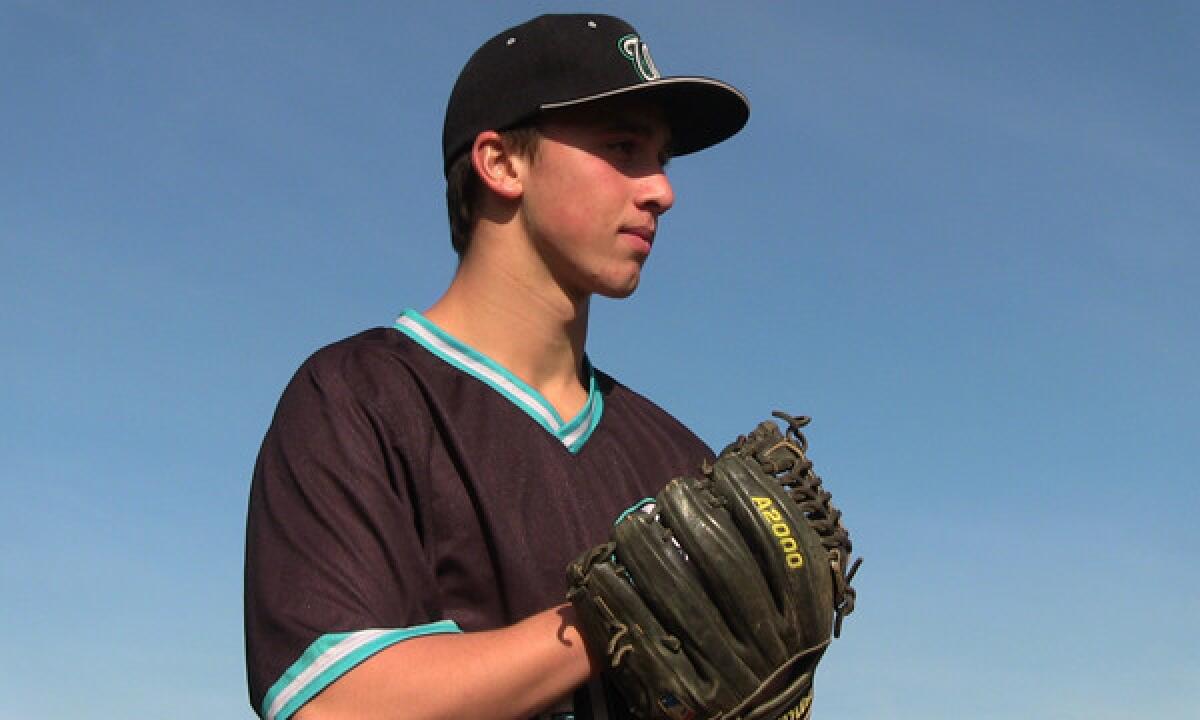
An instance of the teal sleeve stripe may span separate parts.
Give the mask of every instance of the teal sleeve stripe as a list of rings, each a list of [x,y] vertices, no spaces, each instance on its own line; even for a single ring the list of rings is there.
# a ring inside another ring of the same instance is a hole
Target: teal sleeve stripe
[[[647,497],[635,503],[620,514],[613,523],[614,527],[631,514],[642,511],[647,506],[655,503],[656,499],[652,497]],[[647,512],[653,512],[653,508],[651,510]]]
[[[462,632],[453,620],[444,620],[428,624],[399,629],[374,629],[348,633],[326,634],[314,641],[304,653],[281,677],[264,697],[262,717],[266,720],[286,720],[318,693],[354,667],[378,652],[401,641],[426,635]]]

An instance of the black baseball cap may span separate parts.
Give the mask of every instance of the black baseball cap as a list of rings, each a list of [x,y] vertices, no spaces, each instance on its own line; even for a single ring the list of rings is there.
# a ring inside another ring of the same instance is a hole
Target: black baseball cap
[[[602,14],[546,14],[500,33],[483,44],[470,58],[459,75],[448,101],[443,132],[443,157],[446,170],[461,153],[469,149],[480,131],[508,129],[525,123],[544,111],[574,106],[613,97],[637,95],[661,104],[672,133],[671,152],[674,156],[689,154],[723,141],[738,132],[749,119],[749,103],[742,93],[730,85],[708,77],[662,77],[637,31],[622,19]]]

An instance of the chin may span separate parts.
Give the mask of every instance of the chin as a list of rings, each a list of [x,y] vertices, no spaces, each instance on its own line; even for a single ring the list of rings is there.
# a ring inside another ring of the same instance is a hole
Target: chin
[[[629,282],[625,284],[617,286],[608,286],[597,291],[597,294],[610,299],[623,299],[632,295],[636,290],[639,285],[640,278],[636,277]]]
[[[640,263],[630,263],[625,265],[609,268],[607,272],[598,272],[589,277],[590,294],[613,299],[623,299],[633,294],[640,284],[642,269]]]
[[[602,287],[596,290],[596,294],[615,300],[621,300],[633,294],[642,280],[641,268],[637,271],[623,277],[613,277],[611,282],[602,283]]]

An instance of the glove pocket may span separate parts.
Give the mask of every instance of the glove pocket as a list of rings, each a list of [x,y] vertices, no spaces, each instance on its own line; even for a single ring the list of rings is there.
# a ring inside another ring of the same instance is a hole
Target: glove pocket
[[[680,478],[669,483],[659,495],[658,504],[662,524],[671,529],[694,569],[705,592],[712,600],[726,624],[740,641],[736,646],[739,655],[760,681],[787,657],[787,649],[778,634],[784,630],[781,616],[774,604],[771,591],[746,540],[723,502],[709,490],[710,482],[693,478]]]
[[[625,567],[633,586],[665,630],[679,639],[683,651],[692,662],[698,674],[709,686],[717,707],[729,707],[733,699],[753,691],[763,677],[744,659],[755,651],[733,632],[692,563],[694,555],[683,556],[685,552],[671,531],[646,514],[636,513],[624,518],[613,528],[617,560]]]

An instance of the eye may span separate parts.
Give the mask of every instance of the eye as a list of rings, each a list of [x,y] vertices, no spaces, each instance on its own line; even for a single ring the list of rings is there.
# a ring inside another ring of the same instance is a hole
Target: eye
[[[635,152],[637,148],[635,141],[631,140],[622,140],[608,143],[609,148],[616,151],[625,156],[632,156]]]

